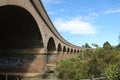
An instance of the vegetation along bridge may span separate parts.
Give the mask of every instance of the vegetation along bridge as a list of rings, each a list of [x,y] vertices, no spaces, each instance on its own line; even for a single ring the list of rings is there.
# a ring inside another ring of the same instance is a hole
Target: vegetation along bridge
[[[48,69],[48,67],[53,68],[56,66],[56,62],[62,59],[70,58],[78,55],[82,49],[81,48],[66,41],[57,31],[52,23],[43,6],[41,1],[39,0],[0,0],[0,80],[25,80],[25,77],[30,78],[29,80],[30,80],[36,79],[36,76],[40,76],[44,74]],[[16,76],[18,77],[13,77]]]

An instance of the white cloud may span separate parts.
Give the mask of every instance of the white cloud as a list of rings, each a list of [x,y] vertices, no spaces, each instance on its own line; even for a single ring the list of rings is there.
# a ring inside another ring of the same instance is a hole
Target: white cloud
[[[95,17],[99,16],[99,13],[91,12],[89,12],[89,16],[94,17]]]
[[[51,15],[55,15],[55,14],[64,12],[64,9],[60,9],[60,10],[48,11],[48,14]]]
[[[58,31],[63,32],[68,32],[72,34],[93,34],[97,33],[97,29],[96,31],[95,26],[90,23],[82,21],[81,20],[77,18],[72,18],[74,19],[67,20],[61,19],[57,19],[59,20],[54,21],[55,26],[57,27]]]
[[[51,4],[62,3],[64,1],[62,0],[42,0],[43,3],[47,4]]]
[[[120,13],[120,8],[115,8],[117,9],[110,9],[105,11],[104,14],[109,14],[116,13]]]

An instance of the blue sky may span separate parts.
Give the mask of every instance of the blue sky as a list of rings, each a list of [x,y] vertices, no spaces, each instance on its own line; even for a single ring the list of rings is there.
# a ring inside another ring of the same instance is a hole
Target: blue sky
[[[113,46],[118,44],[118,37],[120,34],[120,0],[42,0],[44,6],[47,12],[55,27],[58,31],[63,37],[64,38],[71,43],[80,46],[84,45],[86,43],[90,44],[95,43],[99,45],[100,46],[102,46],[104,42],[108,41]]]

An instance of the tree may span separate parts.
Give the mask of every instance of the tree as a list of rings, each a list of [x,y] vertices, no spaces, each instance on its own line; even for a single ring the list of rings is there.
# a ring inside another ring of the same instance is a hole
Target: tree
[[[112,48],[112,47],[108,41],[106,41],[103,45],[103,49],[108,50]]]
[[[94,43],[92,43],[92,46],[96,48],[100,48],[98,44]]]
[[[88,43],[84,43],[86,44],[81,47],[87,48],[91,48],[89,44]]]
[[[116,49],[120,51],[120,42],[116,47]]]
[[[97,61],[97,57],[96,59],[95,57],[91,59],[89,63],[89,68],[88,72],[89,76],[99,77],[101,73],[101,71],[98,60]]]

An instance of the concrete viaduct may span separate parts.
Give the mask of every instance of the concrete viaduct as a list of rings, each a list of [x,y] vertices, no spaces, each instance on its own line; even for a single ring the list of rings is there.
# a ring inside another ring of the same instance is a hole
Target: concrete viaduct
[[[52,67],[55,66],[57,61],[68,58],[71,58],[79,55],[79,54],[82,49],[78,46],[72,44],[66,41],[57,31],[51,21],[45,10],[41,1],[39,0],[0,0],[0,80],[25,80],[25,78],[23,79],[20,78],[23,77],[31,78],[28,80],[39,80],[34,77],[39,76],[40,76],[44,74],[48,69],[48,67]],[[13,77],[13,76],[17,76],[18,77]]]

